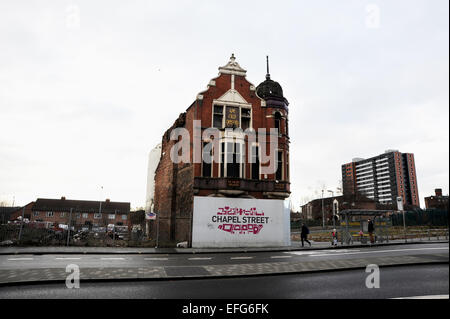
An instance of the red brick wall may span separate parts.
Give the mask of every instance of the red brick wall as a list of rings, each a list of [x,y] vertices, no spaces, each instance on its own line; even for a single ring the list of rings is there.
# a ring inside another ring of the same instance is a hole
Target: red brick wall
[[[414,154],[407,154],[407,161],[409,176],[411,193],[412,203],[413,206],[415,206],[419,207],[420,205],[418,190],[417,180],[416,173],[415,165]]]
[[[30,203],[24,206],[25,207],[25,211],[23,213],[23,208],[19,209],[16,211],[10,214],[10,219],[11,221],[16,220],[24,214],[24,218],[26,218],[30,219],[32,215],[31,209],[34,203],[35,202],[30,202]]]

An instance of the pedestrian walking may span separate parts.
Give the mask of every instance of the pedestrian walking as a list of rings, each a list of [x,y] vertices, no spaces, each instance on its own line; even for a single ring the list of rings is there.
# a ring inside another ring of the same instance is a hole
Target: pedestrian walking
[[[304,247],[304,241],[306,241],[309,245],[311,248],[311,244],[310,241],[306,238],[308,238],[309,230],[307,226],[303,223],[302,226],[301,233],[301,237],[302,247]]]
[[[332,244],[333,246],[337,246],[338,244],[338,234],[336,230],[337,229],[333,229],[332,234]]]
[[[370,241],[372,245],[374,242],[374,238],[373,234],[374,230],[374,224],[372,220],[370,219],[368,219],[368,233],[369,231]]]
[[[364,236],[363,230],[360,230],[359,233],[360,241],[362,244]]]

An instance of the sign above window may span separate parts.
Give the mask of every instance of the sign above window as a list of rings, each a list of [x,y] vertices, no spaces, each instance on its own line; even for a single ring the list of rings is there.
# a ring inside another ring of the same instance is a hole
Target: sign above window
[[[240,116],[239,112],[239,107],[226,106],[225,119],[225,127],[228,128],[236,128],[240,127],[240,122],[239,120]]]

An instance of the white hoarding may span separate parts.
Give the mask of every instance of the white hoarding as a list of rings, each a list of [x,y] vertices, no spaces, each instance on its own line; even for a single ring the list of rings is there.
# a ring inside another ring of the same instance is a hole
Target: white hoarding
[[[192,247],[196,248],[215,247],[273,247],[290,246],[290,216],[289,201],[285,200],[251,199],[209,197],[194,196],[194,204],[192,232]]]

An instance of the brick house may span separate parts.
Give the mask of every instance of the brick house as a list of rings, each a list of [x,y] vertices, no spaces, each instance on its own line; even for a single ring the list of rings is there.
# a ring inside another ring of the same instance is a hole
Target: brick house
[[[179,242],[184,241],[191,243],[194,196],[213,197],[284,200],[290,196],[289,165],[288,103],[284,96],[281,86],[270,78],[268,62],[266,80],[256,87],[246,79],[246,71],[236,61],[233,54],[228,63],[219,69],[219,75],[210,80],[206,90],[198,94],[195,100],[164,134],[162,138],[160,159],[155,172],[154,203],[154,211],[159,215],[159,237],[161,241]],[[190,154],[187,162],[174,163],[171,159],[171,150],[179,140],[170,138],[176,128],[185,128],[189,133]],[[262,173],[268,164],[261,160],[262,152],[270,154],[270,147],[274,140],[279,144],[272,157],[277,166],[276,170],[269,174]],[[239,129],[256,132],[260,129],[266,129],[266,141],[259,136],[254,140],[228,130]],[[195,152],[196,142],[201,150],[199,163],[195,161]],[[216,136],[209,136],[207,130],[215,127],[220,133]],[[208,150],[205,146],[216,141],[218,146]],[[213,156],[212,162],[204,161],[205,155]],[[154,224],[151,228],[151,236],[155,237],[156,228]],[[196,129],[194,121],[201,121],[200,127]],[[279,130],[277,134],[270,133],[270,128]]]
[[[374,210],[382,208],[375,200],[363,196],[357,195],[342,195],[340,196],[328,197],[315,199],[309,202],[301,207],[302,217],[307,220],[322,220],[324,214],[326,220],[332,221],[333,216],[333,206],[336,201],[338,206],[337,209],[338,211],[342,211],[346,209],[355,209]],[[322,212],[322,201],[323,203],[323,214]]]
[[[128,225],[128,217],[130,210],[130,203],[124,202],[113,202],[108,199],[104,201],[70,200],[63,197],[60,199],[43,199],[39,198],[25,207],[28,212],[30,222],[38,221],[43,222],[50,222],[54,224],[63,224],[68,225],[71,216],[71,224],[77,226],[106,226],[112,224],[119,226]],[[23,210],[19,209],[18,214],[21,216]]]
[[[449,195],[443,196],[442,189],[438,188],[439,189],[435,189],[435,195],[433,196],[426,197],[424,198],[426,207],[428,209],[434,209],[438,210],[449,211]]]
[[[32,208],[35,202],[34,201],[29,203],[23,207],[17,207],[15,211],[11,212],[10,217],[9,215],[9,220],[11,220],[11,221],[20,219],[22,216],[23,214],[24,220],[25,219],[31,220],[32,212]]]

